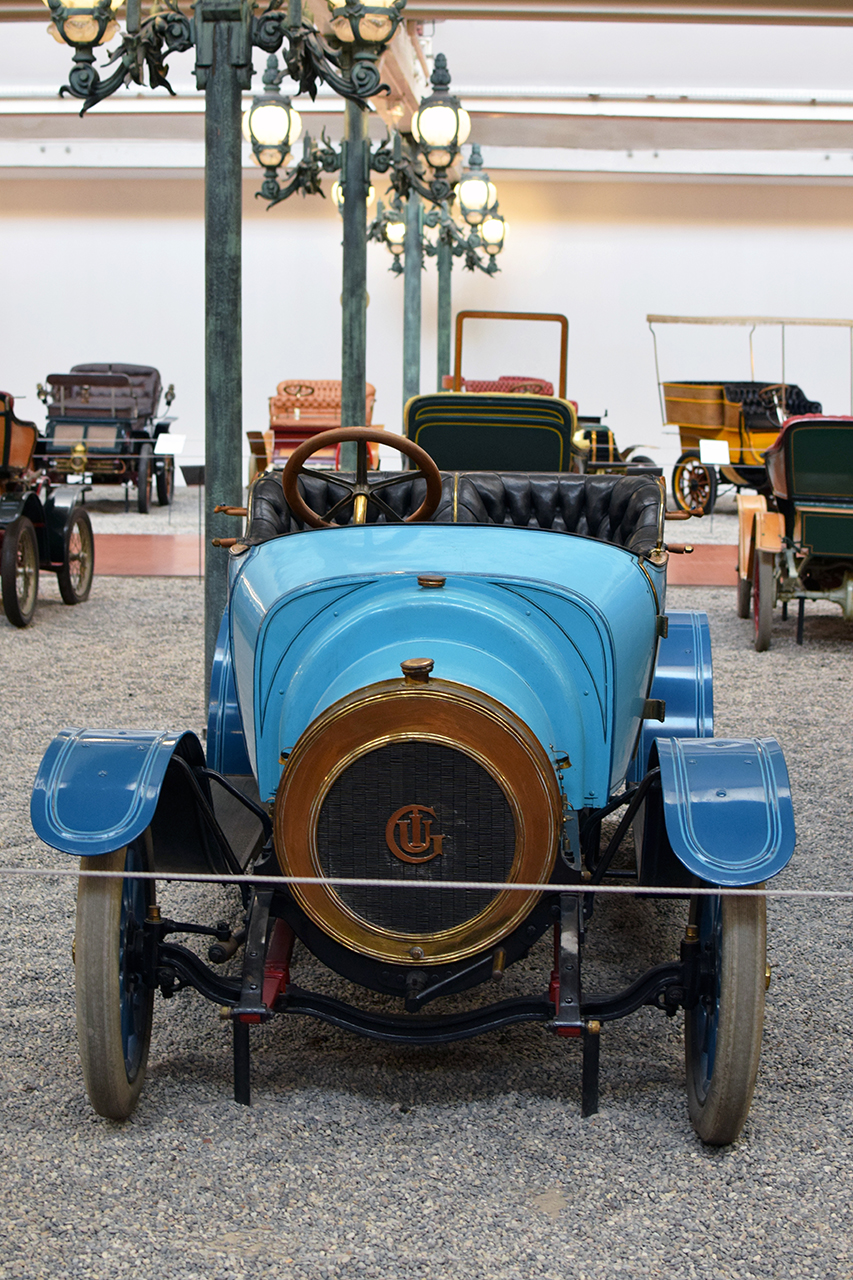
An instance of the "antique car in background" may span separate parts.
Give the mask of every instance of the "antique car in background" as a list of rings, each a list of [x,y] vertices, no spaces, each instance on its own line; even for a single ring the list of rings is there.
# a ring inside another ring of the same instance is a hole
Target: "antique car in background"
[[[853,320],[781,319],[766,317],[681,317],[649,315],[648,320],[654,342],[656,367],[664,428],[673,427],[679,431],[681,453],[672,472],[672,494],[677,508],[687,511],[701,507],[709,515],[715,507],[718,488],[723,483],[764,493],[770,492],[764,458],[787,417],[822,413],[822,404],[808,399],[798,385],[786,382],[785,333],[791,326],[845,328],[853,332]],[[748,327],[751,380],[661,381],[654,324]],[[758,326],[777,326],[781,333],[781,380],[774,383],[754,381],[753,333]]]
[[[297,446],[319,434],[341,425],[342,383],[340,379],[290,379],[279,381],[275,395],[269,397],[269,429],[265,432],[247,431],[252,463],[250,480],[271,466],[283,467],[290,455]],[[376,393],[375,386],[366,383],[364,426],[382,429],[372,419]],[[328,449],[315,459],[315,466],[337,467],[336,450]],[[371,465],[374,470],[379,464],[379,445],[371,444]]]
[[[784,618],[790,601],[798,601],[797,644],[803,643],[805,600],[825,600],[840,605],[846,621],[853,621],[853,418],[809,415],[790,417],[765,453],[769,495],[738,495],[739,540],[737,613],[748,619],[752,595],[755,649],[763,652],[770,647],[774,606],[781,603]]]
[[[154,487],[159,505],[170,505],[174,491],[174,456],[156,449],[158,440],[176,419],[158,415],[162,379],[154,367],[119,363],[92,363],[73,366],[69,374],[49,374],[46,388],[39,383],[38,393],[48,409],[45,432],[39,443],[36,462],[55,481],[116,484],[136,486],[138,512],[148,513]],[[167,408],[174,398],[174,387],[170,385],[164,394]]]
[[[785,763],[775,740],[714,739],[709,631],[704,614],[667,610],[663,489],[653,476],[483,471],[442,473],[413,440],[391,437],[418,469],[372,474],[366,465],[371,429],[349,428],[320,435],[252,485],[245,531],[229,542],[229,599],[214,658],[206,751],[194,733],[75,727],[60,731],[40,765],[30,808],[35,831],[48,845],[82,858],[75,945],[79,1043],[88,1095],[99,1114],[122,1120],[135,1108],[146,1071],[154,997],[192,988],[225,1010],[233,1025],[236,1099],[250,1101],[249,1028],[275,1016],[302,1015],[390,1044],[438,1045],[529,1021],[582,1044],[582,1112],[597,1110],[601,1028],[645,1005],[684,1015],[689,1114],[703,1140],[722,1145],[738,1136],[750,1106],[761,1044],[766,973],[763,882],[787,864],[794,846],[794,825]],[[648,890],[673,889],[685,905],[682,945],[620,991],[590,991],[582,979],[582,954],[599,890],[615,883]],[[150,875],[205,873],[223,880],[247,871],[238,919],[172,920],[160,913]],[[364,993],[352,1001],[301,986],[296,941]],[[532,953],[542,966],[529,993],[495,1000],[504,973],[549,933],[555,942]],[[356,473],[303,470],[311,451],[344,441],[358,444]],[[207,960],[176,938],[208,934]]]
[[[0,391],[0,579],[4,612],[11,625],[25,628],[33,618],[38,598],[39,569],[56,573],[62,600],[71,606],[88,599],[94,570],[94,540],[89,516],[80,504],[80,489],[52,485],[47,476],[31,469],[38,436],[36,424],[16,418],[13,395]]]
[[[454,374],[444,376],[442,394],[414,397],[404,409],[404,434],[424,447],[443,469],[509,469],[591,472],[625,471],[626,467],[654,467],[653,459],[636,453],[638,445],[619,450],[612,430],[599,417],[579,416],[577,401],[567,399],[568,344],[569,326],[567,317],[557,313],[459,311],[456,320],[456,349]],[[558,393],[554,395],[554,382],[540,377],[503,375],[491,380],[464,378],[462,373],[465,320],[556,323],[560,329]],[[477,408],[466,401],[469,396],[477,396]]]

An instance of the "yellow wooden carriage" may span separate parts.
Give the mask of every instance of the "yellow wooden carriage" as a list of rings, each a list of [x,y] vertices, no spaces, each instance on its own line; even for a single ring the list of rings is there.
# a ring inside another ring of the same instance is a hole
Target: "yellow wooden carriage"
[[[853,338],[853,321],[762,317],[696,317],[647,315],[655,346],[655,361],[664,429],[678,429],[681,453],[672,473],[672,491],[675,504],[684,511],[701,507],[708,513],[713,509],[719,484],[725,482],[735,487],[765,491],[767,483],[764,455],[776,439],[783,422],[790,417],[822,413],[821,403],[809,400],[797,384],[786,381],[785,340],[786,328],[794,326],[848,327]],[[731,326],[749,327],[750,380],[668,381],[660,379],[655,324]],[[779,326],[781,338],[781,381],[775,382],[756,381],[753,336],[757,326]]]

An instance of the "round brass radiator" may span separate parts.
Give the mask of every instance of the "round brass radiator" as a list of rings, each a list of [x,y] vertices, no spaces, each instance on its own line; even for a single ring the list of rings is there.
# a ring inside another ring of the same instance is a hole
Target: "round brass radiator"
[[[442,889],[442,881],[545,883],[556,856],[561,808],[553,765],[529,728],[501,703],[464,685],[420,679],[394,680],[363,688],[324,711],[302,735],[290,756],[276,796],[273,840],[284,875],[392,880],[393,886],[294,885],[292,891],[305,912],[325,933],[356,952],[387,962],[406,965],[449,963],[483,951],[507,936],[527,915],[541,895],[519,891]]]

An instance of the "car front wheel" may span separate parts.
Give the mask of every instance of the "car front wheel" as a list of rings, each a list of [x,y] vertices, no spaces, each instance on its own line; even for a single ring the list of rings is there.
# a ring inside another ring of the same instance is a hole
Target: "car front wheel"
[[[767,552],[756,552],[753,585],[754,646],[757,652],[767,651],[771,645],[774,575],[774,556]]]
[[[63,601],[68,605],[75,605],[86,600],[90,592],[94,569],[94,540],[91,522],[87,512],[78,507],[72,511],[65,529],[64,561],[57,572],[57,580]]]
[[[698,931],[702,971],[702,988],[699,1000],[685,1015],[685,1048],[689,1115],[697,1135],[712,1146],[732,1143],[741,1132],[752,1101],[762,1042],[766,979],[766,907],[763,895],[746,893],[742,896],[697,896],[691,901],[690,922]]]
[[[151,443],[145,443],[141,446],[138,460],[137,483],[137,504],[139,513],[148,514],[150,507],[154,465],[153,451]]]
[[[172,503],[174,493],[175,475],[175,463],[173,455],[166,455],[162,460],[162,468],[157,470],[156,481],[157,500],[160,506],[166,506]]]
[[[146,1072],[152,1024],[154,990],[143,983],[137,964],[142,927],[154,897],[154,881],[115,877],[79,879],[75,944],[75,963],[78,1042],[85,1084],[92,1106],[98,1114],[114,1120],[124,1120],[135,1110]],[[81,859],[81,871],[134,872],[149,871],[151,859],[147,832],[126,847],[105,855]]]
[[[7,619],[14,627],[25,628],[32,619],[37,603],[39,575],[39,553],[36,532],[32,523],[26,516],[20,516],[5,527],[0,558],[0,581],[2,585],[2,600]]]

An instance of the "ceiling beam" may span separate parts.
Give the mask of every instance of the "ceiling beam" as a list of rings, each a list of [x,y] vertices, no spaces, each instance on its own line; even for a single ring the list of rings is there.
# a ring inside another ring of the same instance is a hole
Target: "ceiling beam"
[[[446,19],[494,19],[650,22],[706,22],[764,25],[806,25],[817,26],[853,24],[853,0],[408,0],[404,15],[410,22]],[[49,14],[42,0],[0,0],[0,22],[27,21],[49,22]],[[143,14],[150,10],[150,0],[143,0]]]
[[[408,0],[405,12],[408,19],[420,21],[447,19],[496,19],[643,22],[747,24],[758,25],[804,25],[817,26],[853,24],[853,0],[734,0]]]

